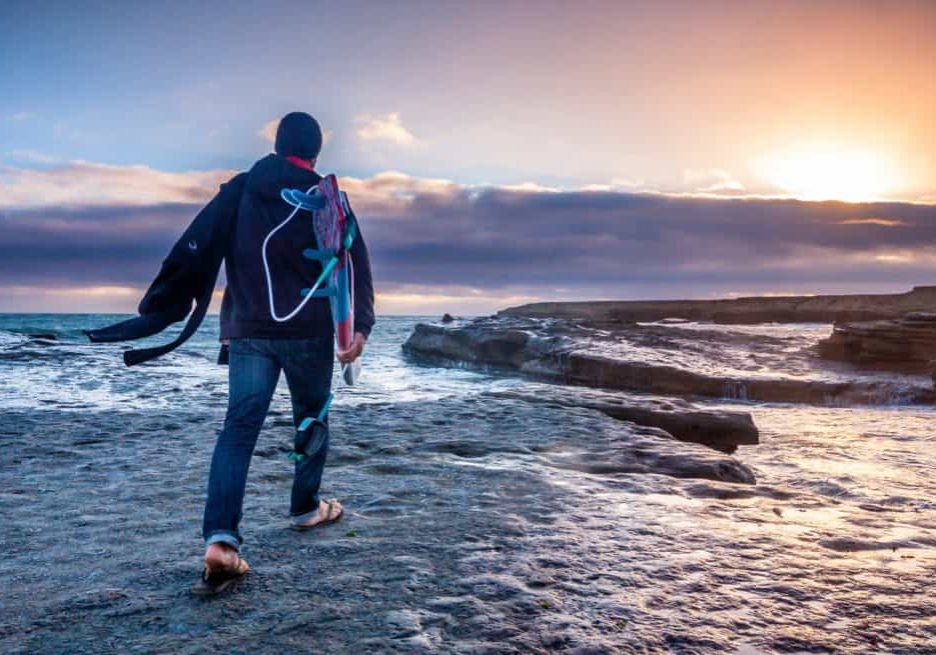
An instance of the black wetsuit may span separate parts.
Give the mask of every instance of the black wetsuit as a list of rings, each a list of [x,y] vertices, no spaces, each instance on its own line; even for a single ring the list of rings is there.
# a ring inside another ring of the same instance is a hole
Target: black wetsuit
[[[300,168],[273,153],[257,162],[248,173],[240,173],[221,186],[219,193],[200,212],[177,241],[139,305],[139,316],[101,329],[85,331],[92,343],[131,340],[153,335],[188,316],[194,302],[196,306],[182,332],[174,341],[159,347],[124,351],[124,362],[129,366],[153,359],[178,347],[198,329],[208,308],[222,261],[226,261],[227,288],[221,308],[221,338],[256,337],[281,338],[333,335],[333,328],[327,299],[313,299],[293,320],[278,324],[270,315],[260,250],[267,233],[287,216],[291,209],[278,195],[283,187],[307,189],[321,179],[316,173]],[[302,248],[315,246],[308,213],[302,212],[272,239],[268,248],[278,314],[287,313],[300,301],[299,289],[319,274],[321,264],[301,257]],[[360,233],[351,250],[355,273],[355,330],[368,335],[374,323],[373,294],[369,258]]]

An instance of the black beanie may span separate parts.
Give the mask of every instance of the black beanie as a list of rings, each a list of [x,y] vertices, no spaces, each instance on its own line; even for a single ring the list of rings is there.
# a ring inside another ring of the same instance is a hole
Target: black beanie
[[[304,159],[313,159],[319,155],[322,144],[322,133],[318,122],[309,114],[302,112],[292,112],[283,117],[277,129],[275,143],[275,152],[283,157],[294,156]]]

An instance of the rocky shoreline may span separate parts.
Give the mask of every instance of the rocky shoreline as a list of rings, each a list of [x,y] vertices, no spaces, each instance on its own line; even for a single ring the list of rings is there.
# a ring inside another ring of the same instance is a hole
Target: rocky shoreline
[[[548,347],[548,341],[538,342],[527,331],[475,324],[456,328],[419,324],[403,347],[404,352],[414,356],[446,362],[462,362],[511,369],[530,374],[533,378],[562,380],[567,383],[594,383],[587,386],[608,386],[601,377],[590,377],[597,372],[579,368],[580,361],[575,354],[560,355]],[[732,453],[741,445],[756,445],[759,441],[758,431],[749,415],[741,412],[699,410],[685,401],[617,394],[584,393],[567,388],[555,387],[535,396],[525,395],[524,400],[563,406],[595,409],[611,417],[644,426],[658,428],[680,441],[702,444],[723,452]]]
[[[499,315],[454,325],[418,324],[403,347],[405,352],[415,358],[507,370],[533,378],[567,384],[669,396],[723,398],[753,401],[804,403],[822,405],[885,404],[895,399],[907,403],[932,403],[936,397],[931,386],[903,387],[898,390],[886,383],[858,379],[830,380],[785,376],[749,376],[724,375],[667,364],[663,361],[646,361],[607,355],[583,342],[583,327],[575,322],[559,319],[546,320]],[[644,337],[649,329],[621,326],[617,331],[591,332],[587,337],[600,345],[602,339],[612,342],[625,331],[636,341]]]

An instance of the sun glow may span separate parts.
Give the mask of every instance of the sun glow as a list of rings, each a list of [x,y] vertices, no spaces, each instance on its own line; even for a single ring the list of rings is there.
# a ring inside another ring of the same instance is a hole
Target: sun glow
[[[885,157],[872,152],[834,149],[804,149],[789,151],[764,159],[756,165],[757,170],[766,181],[797,198],[805,200],[838,200],[852,202],[870,201],[882,199],[898,186],[898,177],[892,163]]]

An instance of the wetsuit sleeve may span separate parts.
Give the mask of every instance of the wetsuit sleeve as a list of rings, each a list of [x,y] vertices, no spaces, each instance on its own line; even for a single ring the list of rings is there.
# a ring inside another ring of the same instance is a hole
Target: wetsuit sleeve
[[[156,314],[169,314],[175,321],[182,320],[188,313],[194,300],[200,295],[206,285],[214,284],[220,264],[228,249],[246,174],[239,174],[221,186],[219,193],[202,209],[175,244],[164,261],[158,274],[141,301],[138,310],[141,315]]]
[[[170,343],[159,347],[124,351],[124,361],[128,366],[140,363],[169,352],[182,343],[195,332],[203,319],[209,305],[221,262],[227,251],[245,177],[242,173],[222,186],[218,194],[194,219],[163,262],[160,271],[141,301],[137,317],[98,329],[84,330],[91,342],[108,342],[132,340],[154,335],[189,315],[187,323],[177,338]],[[188,315],[194,301],[196,309]]]
[[[354,277],[354,316],[355,332],[361,332],[365,337],[369,336],[375,322],[374,303],[374,291],[368,252],[361,229],[360,224],[354,216],[358,230],[358,234],[351,246],[350,253],[353,265]]]

